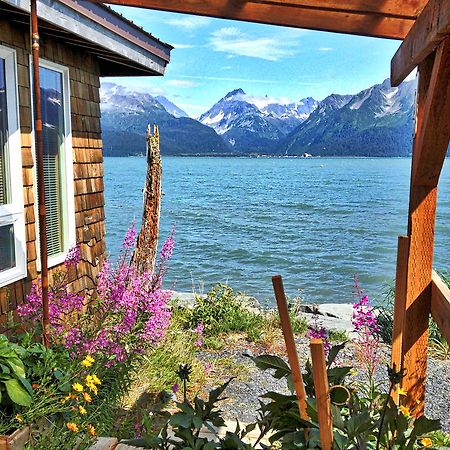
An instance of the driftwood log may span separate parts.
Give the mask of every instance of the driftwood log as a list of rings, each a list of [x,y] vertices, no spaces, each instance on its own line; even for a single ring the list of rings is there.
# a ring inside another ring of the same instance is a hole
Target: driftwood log
[[[160,155],[159,136],[158,126],[154,125],[154,130],[152,135],[150,125],[147,129],[147,168],[145,184],[143,194],[143,212],[141,228],[137,240],[136,248],[132,259],[132,263],[138,272],[153,271],[154,269],[157,251],[161,201],[161,196],[162,164]]]

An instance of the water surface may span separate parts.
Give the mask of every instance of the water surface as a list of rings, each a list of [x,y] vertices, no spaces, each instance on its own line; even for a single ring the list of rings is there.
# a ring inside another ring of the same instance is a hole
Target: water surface
[[[271,275],[282,274],[288,295],[295,296],[300,292],[305,301],[315,303],[334,302],[349,302],[353,300],[353,274],[357,274],[361,285],[375,301],[380,299],[395,275],[397,236],[406,233],[410,167],[411,159],[375,158],[321,158],[315,159],[269,158],[199,158],[165,157],[163,161],[163,198],[161,216],[161,236],[166,236],[176,222],[176,247],[166,285],[181,291],[206,291],[214,282],[225,282],[262,300],[272,301]],[[145,158],[105,158],[105,179],[107,248],[112,255],[116,255],[128,224],[135,218],[139,221],[142,213],[142,189],[145,177]],[[447,161],[441,176],[436,233],[435,268],[447,269],[448,245],[450,233],[450,169]]]

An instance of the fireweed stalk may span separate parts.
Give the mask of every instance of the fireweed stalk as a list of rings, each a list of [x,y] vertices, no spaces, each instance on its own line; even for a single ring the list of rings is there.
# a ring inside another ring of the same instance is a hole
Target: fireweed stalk
[[[51,336],[54,343],[62,345],[69,350],[72,357],[78,357],[88,354],[96,354],[103,355],[107,366],[125,362],[133,355],[143,353],[145,349],[160,342],[169,324],[171,315],[168,303],[172,293],[162,288],[163,278],[175,245],[174,228],[163,245],[155,271],[139,274],[130,263],[136,240],[136,230],[133,224],[127,231],[116,265],[107,260],[103,264],[99,272],[97,290],[91,294],[82,294],[70,292],[68,281],[68,274],[71,268],[77,266],[81,259],[79,247],[71,250],[65,263],[67,271],[56,275],[49,297],[50,309]],[[41,319],[42,299],[39,280],[32,288],[25,304],[19,307],[18,312],[22,318],[39,323]]]
[[[364,368],[367,376],[369,387],[369,393],[374,392],[375,386],[374,378],[375,372],[380,363],[382,355],[381,352],[381,345],[379,335],[380,330],[374,310],[370,304],[368,295],[363,292],[359,286],[357,277],[355,273],[354,278],[355,287],[359,301],[353,304],[352,323],[355,336],[353,340],[356,351],[356,355]]]

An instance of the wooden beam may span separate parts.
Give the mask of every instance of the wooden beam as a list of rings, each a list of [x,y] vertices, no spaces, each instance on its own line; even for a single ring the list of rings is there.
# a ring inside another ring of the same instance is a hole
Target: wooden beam
[[[450,290],[444,281],[439,276],[437,273],[433,271],[432,278],[431,312],[433,318],[447,342],[450,344]]]
[[[404,80],[411,71],[429,55],[450,32],[450,0],[430,0],[423,10],[410,30],[404,41],[394,56],[391,62],[391,84],[396,87]]]
[[[408,269],[409,247],[410,239],[406,236],[398,236],[398,243],[397,264],[396,273],[395,297],[394,314],[393,335],[392,342],[392,356],[391,361],[392,365],[397,372],[402,366],[402,339],[406,310],[407,277]],[[392,396],[395,402],[398,403],[398,390],[394,391]]]
[[[350,34],[397,39],[403,39],[414,23],[414,18],[381,14],[376,11],[372,14],[350,9],[352,4],[356,9],[357,0],[346,0],[347,8],[320,8],[320,1],[291,2],[271,1],[258,3],[250,1],[235,0],[108,0],[107,3],[181,13],[252,22]],[[302,4],[309,2],[309,6]],[[329,1],[330,6],[334,2]],[[317,5],[314,9],[311,5]],[[364,3],[369,4],[366,0]]]
[[[350,13],[373,14],[403,18],[407,18],[415,20],[426,4],[428,0],[386,0],[382,2],[370,0],[343,0],[339,1],[333,0],[248,0],[249,3],[270,4],[284,6],[290,6],[308,8],[322,10],[337,11]]]
[[[423,414],[424,406],[428,343],[428,323],[431,310],[431,283],[437,191],[436,187],[418,185],[414,176],[416,169],[421,163],[425,150],[420,134],[424,131],[424,126],[427,122],[426,118],[428,113],[427,100],[435,95],[434,89],[436,84],[432,83],[436,60],[431,54],[419,67],[418,105],[416,122],[418,131],[414,139],[408,226],[409,245],[408,264],[408,270],[406,282],[406,297],[402,336],[402,366],[405,370],[405,376],[402,382],[402,387],[407,391],[407,395],[400,400],[418,415]]]
[[[424,104],[421,110],[420,122],[417,123],[416,140],[417,155],[414,161],[412,177],[413,185],[436,187],[438,182],[447,151],[450,135],[450,35],[439,46],[435,52],[435,56],[431,55],[425,64],[430,66],[433,58],[433,65]]]

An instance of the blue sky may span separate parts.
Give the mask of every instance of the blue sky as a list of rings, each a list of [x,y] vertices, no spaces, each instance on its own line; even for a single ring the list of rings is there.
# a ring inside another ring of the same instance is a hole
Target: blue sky
[[[193,117],[197,117],[230,91],[241,87],[248,94],[295,101],[308,96],[321,100],[331,93],[352,94],[382,81],[389,76],[390,61],[401,41],[370,38],[287,28],[155,11],[126,7],[114,7],[117,11],[160,39],[175,46],[171,56],[171,61],[164,77],[110,78],[106,80],[155,95],[164,95]]]

